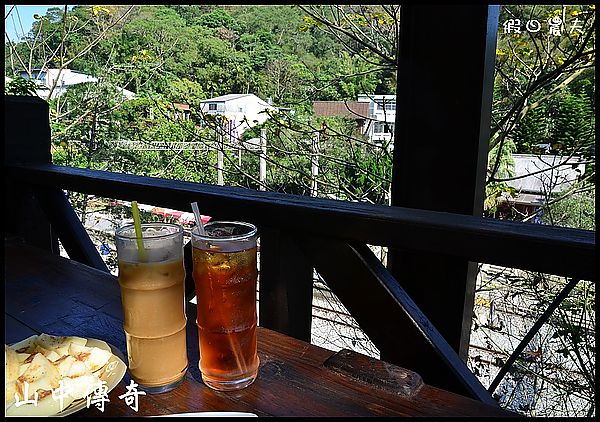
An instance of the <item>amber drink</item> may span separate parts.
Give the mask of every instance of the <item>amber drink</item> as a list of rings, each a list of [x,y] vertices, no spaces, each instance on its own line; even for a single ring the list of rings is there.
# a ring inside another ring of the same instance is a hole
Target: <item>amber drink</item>
[[[130,375],[140,388],[150,393],[161,393],[171,390],[181,383],[188,367],[186,344],[186,323],[184,294],[183,231],[182,227],[174,224],[154,223],[141,224],[143,244],[143,250],[140,251],[133,225],[122,227],[116,231],[116,240],[119,272],[118,277],[121,293]]]
[[[197,227],[192,230],[193,260],[193,275],[197,298],[197,321],[200,359],[199,366],[204,383],[211,388],[222,391],[235,390],[246,387],[254,381],[257,375],[259,363],[257,348],[256,327],[257,323],[256,302],[257,266],[257,228],[249,223],[237,222],[210,222],[205,227],[203,236]]]

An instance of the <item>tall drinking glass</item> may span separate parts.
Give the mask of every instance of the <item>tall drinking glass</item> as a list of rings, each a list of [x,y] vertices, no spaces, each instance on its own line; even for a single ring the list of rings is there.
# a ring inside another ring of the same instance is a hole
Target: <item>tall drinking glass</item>
[[[192,230],[193,260],[193,275],[197,298],[197,322],[199,341],[199,366],[204,383],[211,388],[222,391],[235,390],[246,387],[255,381],[259,366],[256,332],[257,319],[256,306],[257,264],[257,230],[254,225],[242,222],[223,222],[215,221],[205,225],[205,234],[201,235],[198,226]]]
[[[116,232],[116,242],[118,262],[118,279],[120,286],[130,374],[132,378],[146,392],[153,394],[170,391],[182,382],[188,366],[186,343],[186,325],[184,288],[185,272],[183,258],[183,229],[180,225],[161,223],[146,223],[141,225],[143,244],[143,250],[139,250],[134,225],[129,225],[119,228]]]

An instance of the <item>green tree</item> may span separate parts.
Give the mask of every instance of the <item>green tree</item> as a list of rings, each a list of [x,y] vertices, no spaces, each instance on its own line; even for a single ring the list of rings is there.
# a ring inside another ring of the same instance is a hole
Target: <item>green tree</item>
[[[200,110],[200,103],[207,98],[207,97],[201,84],[185,78],[175,79],[169,86],[166,94],[166,99],[170,101],[189,105],[194,110]]]
[[[567,87],[555,101],[555,115],[553,116],[553,125],[550,134],[552,141],[552,149],[557,152],[565,155],[574,154],[580,154],[590,158],[592,154],[595,141],[595,115],[592,103],[588,97],[584,94],[573,94]]]
[[[541,221],[546,224],[595,231],[596,227],[595,220],[595,192],[592,188],[573,194],[562,192],[555,195],[555,197],[550,199],[550,203],[541,214]],[[552,199],[560,198],[564,196],[564,199],[552,202]]]
[[[89,168],[103,168],[103,161],[110,161],[112,157],[95,158],[96,154],[104,150],[103,146],[107,142],[119,136],[120,125],[116,118],[116,111],[123,101],[122,95],[112,84],[103,82],[76,85],[68,89],[64,95],[56,99],[49,100],[52,110],[60,110],[61,116],[51,121],[52,133],[52,141],[54,149],[54,162],[58,164]]]
[[[523,31],[519,33],[510,30],[501,25],[499,29],[497,49],[495,94],[493,120],[490,142],[490,150],[498,145],[502,148],[506,139],[514,138],[515,129],[526,116],[538,107],[542,107],[555,96],[560,96],[565,88],[577,81],[595,62],[594,36],[595,18],[594,6],[565,5],[558,7],[554,6],[523,5],[501,7],[500,23],[519,22],[524,24],[534,17],[546,22],[550,19],[559,19],[561,36],[557,36],[547,31]],[[498,166],[495,162],[488,176],[488,182],[495,182]],[[576,19],[578,24],[577,31],[567,31],[567,25],[573,25]]]
[[[224,28],[236,31],[239,30],[239,26],[235,19],[226,11],[223,9],[219,8],[207,13],[201,15],[198,20],[198,24],[210,28]]]
[[[37,85],[35,81],[30,79],[23,78],[19,75],[15,75],[14,77],[7,81],[5,81],[5,89],[4,91],[5,95],[35,96],[36,94]]]
[[[520,121],[515,130],[515,152],[530,154],[537,154],[543,152],[547,149],[546,145],[551,143],[550,134],[552,119],[548,116],[549,110],[549,103],[544,103],[530,112]],[[491,159],[495,158],[490,156]]]

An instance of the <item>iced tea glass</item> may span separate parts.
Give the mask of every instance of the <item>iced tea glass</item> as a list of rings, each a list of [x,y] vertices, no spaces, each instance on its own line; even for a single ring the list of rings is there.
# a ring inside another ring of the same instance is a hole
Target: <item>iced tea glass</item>
[[[155,223],[145,223],[141,225],[143,243],[143,251],[139,251],[134,224],[118,228],[115,235],[118,261],[118,281],[120,286],[130,374],[133,380],[145,391],[151,394],[157,394],[172,390],[182,382],[188,367],[186,343],[186,324],[184,287],[185,273],[183,257],[183,228],[177,224]]]
[[[193,262],[193,275],[197,299],[197,322],[199,342],[199,367],[204,383],[211,388],[222,391],[236,390],[249,386],[256,378],[259,366],[256,332],[257,319],[256,306],[257,264],[257,230],[254,225],[243,222],[216,221],[205,224],[205,234],[201,235],[198,226],[192,230]]]

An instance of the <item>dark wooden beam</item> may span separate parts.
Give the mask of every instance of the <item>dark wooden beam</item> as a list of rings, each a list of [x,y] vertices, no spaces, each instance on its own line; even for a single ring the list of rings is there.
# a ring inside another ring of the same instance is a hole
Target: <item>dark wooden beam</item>
[[[186,302],[188,302],[196,295],[195,288],[195,283],[193,279],[193,259],[192,242],[190,239],[184,246],[183,250],[184,256],[185,279],[184,286],[184,293],[186,298]]]
[[[497,404],[489,393],[429,320],[368,247],[363,244],[350,244],[325,238],[314,238],[304,242],[305,252],[311,255],[316,269],[382,354],[386,354],[388,362],[395,363],[408,353],[414,356],[414,365],[408,368],[420,374],[426,383],[435,380],[437,386],[454,391],[493,405]]]
[[[411,208],[477,216],[482,214],[485,185],[493,84],[496,37],[499,13],[499,6],[476,5],[409,4],[402,6],[398,55],[398,74],[393,176],[392,181],[392,205]],[[470,246],[458,241],[447,246],[445,251],[417,251],[405,248],[391,249],[388,256],[388,267],[396,279],[425,313],[462,358],[467,358],[476,276],[476,255],[458,260],[452,251]],[[404,365],[413,364],[407,360]]]
[[[51,163],[50,146],[49,108],[48,103],[37,97],[27,96],[12,96],[4,95],[4,165],[24,163]],[[5,178],[4,209],[5,213],[3,217],[5,233],[20,238],[27,243],[52,252],[58,254],[59,250],[58,239],[42,211],[36,198],[30,186],[15,179],[9,181]]]
[[[69,257],[69,258],[102,271],[110,272],[106,264],[100,255],[70,203],[62,190],[63,189],[46,187],[35,189],[36,195],[43,210],[59,238]]]
[[[48,103],[38,97],[30,96],[16,96],[4,95],[4,102],[4,160],[4,164],[23,163],[51,163],[50,147],[51,137],[49,118],[49,108]]]
[[[260,256],[259,319],[260,325],[308,342],[311,340],[313,278],[313,268],[302,249],[298,245],[298,240],[302,238],[304,234],[290,232],[268,228],[261,228],[259,233],[260,237]]]
[[[341,201],[231,187],[226,187],[101,171],[50,165],[20,165],[5,167],[5,178],[39,186],[56,186],[73,191],[122,200],[135,200],[152,204],[159,201],[161,206],[191,211],[190,202],[197,201],[202,204],[203,213],[220,218],[240,218],[254,223],[262,229],[271,228],[301,233],[305,236],[323,236],[375,245],[381,245],[467,259],[475,261],[591,280],[596,279],[595,232],[582,230],[497,220],[442,212]]]

